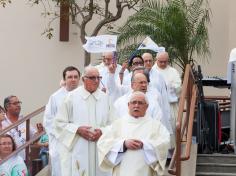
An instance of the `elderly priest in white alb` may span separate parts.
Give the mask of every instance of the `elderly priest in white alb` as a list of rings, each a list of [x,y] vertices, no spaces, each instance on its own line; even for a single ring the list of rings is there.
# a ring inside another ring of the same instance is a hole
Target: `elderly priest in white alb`
[[[105,171],[112,171],[113,176],[155,176],[161,174],[163,174],[165,167],[167,156],[168,151],[170,143],[170,136],[168,130],[164,127],[160,121],[151,118],[145,115],[148,106],[148,102],[147,98],[145,94],[141,92],[134,92],[131,96],[128,105],[129,109],[129,113],[124,117],[117,120],[112,123],[111,128],[104,133],[99,140],[97,144],[98,148],[99,166]]]
[[[108,96],[98,88],[99,84],[101,78],[98,71],[95,67],[87,67],[82,78],[84,85],[80,87],[69,93],[65,100],[62,104],[58,114],[55,119],[55,132],[57,139],[66,147],[59,151],[61,155],[60,155],[62,171],[62,176],[107,176],[111,173],[106,173],[101,171],[98,166],[97,159],[97,154],[96,143],[99,138],[102,134],[102,128],[109,124],[109,103]]]

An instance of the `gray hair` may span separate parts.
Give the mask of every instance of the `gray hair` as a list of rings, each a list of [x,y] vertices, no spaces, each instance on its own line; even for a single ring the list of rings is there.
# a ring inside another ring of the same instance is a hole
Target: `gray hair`
[[[156,55],[156,59],[158,60],[160,55],[164,54],[167,55],[168,60],[169,60],[169,56],[168,52],[164,51],[160,52],[159,51]]]
[[[146,103],[147,104],[149,104],[148,98],[147,98],[146,94],[142,93],[144,92],[138,91],[133,92],[129,97],[128,100],[129,103],[134,97],[139,96],[143,96]]]
[[[89,65],[84,68],[83,76],[86,76],[89,71],[92,70],[97,70],[99,74],[99,72],[98,69],[95,67],[91,65]]]

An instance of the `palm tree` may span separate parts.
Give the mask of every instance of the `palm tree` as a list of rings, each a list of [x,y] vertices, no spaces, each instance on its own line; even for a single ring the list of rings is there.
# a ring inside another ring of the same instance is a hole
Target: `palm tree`
[[[184,71],[186,64],[194,65],[195,61],[194,56],[202,56],[207,59],[210,54],[209,47],[209,42],[207,25],[210,23],[210,16],[209,18],[210,11],[207,0],[192,0],[188,1],[189,3],[185,2],[185,0],[165,0],[160,1],[156,0],[147,0],[143,5],[140,11],[129,17],[124,26],[120,27],[118,31],[120,32],[118,43],[121,46],[126,46],[144,37],[149,36],[158,44],[165,47],[169,54],[172,62],[176,63],[180,68]]]

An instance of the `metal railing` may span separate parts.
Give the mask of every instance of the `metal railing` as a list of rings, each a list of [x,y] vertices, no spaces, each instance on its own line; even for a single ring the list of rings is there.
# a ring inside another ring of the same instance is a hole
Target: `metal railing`
[[[35,135],[30,139],[30,119],[31,119],[37,115],[41,113],[45,110],[45,106],[42,107],[27,115],[23,118],[19,120],[15,123],[7,127],[0,131],[0,136],[3,135],[7,133],[14,128],[15,128],[21,124],[26,122],[26,143],[17,148],[16,150],[6,157],[4,159],[0,160],[0,165],[2,164],[14,155],[18,153],[22,150],[26,149],[26,162],[28,165],[29,161],[29,148],[30,144],[31,144],[38,139],[41,135],[45,134],[45,132],[40,133]]]
[[[168,171],[170,174],[180,176],[181,174],[181,161],[189,160],[190,156],[192,140],[192,134],[194,117],[195,107],[197,99],[197,90],[198,92],[197,86],[195,83],[195,79],[190,65],[187,65],[185,71],[184,78],[182,86],[182,89],[179,101],[179,107],[177,120],[176,125],[176,145],[173,156],[170,163]],[[181,152],[183,144],[184,146],[185,144],[185,152]],[[182,153],[184,153],[184,156],[182,156]]]

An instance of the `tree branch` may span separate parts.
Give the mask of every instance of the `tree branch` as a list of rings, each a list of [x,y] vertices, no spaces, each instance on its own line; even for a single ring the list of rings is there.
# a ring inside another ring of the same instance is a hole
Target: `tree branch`
[[[73,15],[75,15],[80,14],[82,18],[85,18],[84,14],[81,12],[83,12],[80,7],[79,7],[77,3],[73,2],[72,4],[75,6],[78,11],[76,14]]]
[[[110,0],[105,0],[105,18],[108,18],[109,12],[109,6]]]
[[[83,20],[81,24],[81,33],[80,37],[83,44],[85,41],[85,36],[86,34],[85,29],[86,25],[92,18],[94,13],[93,8],[94,7],[93,4],[94,4],[93,0],[90,0],[89,5],[89,14],[85,16],[84,16]]]
[[[122,7],[122,2],[121,2],[118,0],[116,0],[116,4],[117,12],[115,16],[112,15],[107,17],[105,15],[105,18],[98,23],[94,30],[92,34],[92,36],[96,36],[102,27],[107,24],[115,21],[121,18],[122,14],[123,11],[125,7],[128,7],[129,9],[134,7],[138,2],[140,0],[136,0],[131,4],[127,3],[129,2],[125,3]]]

